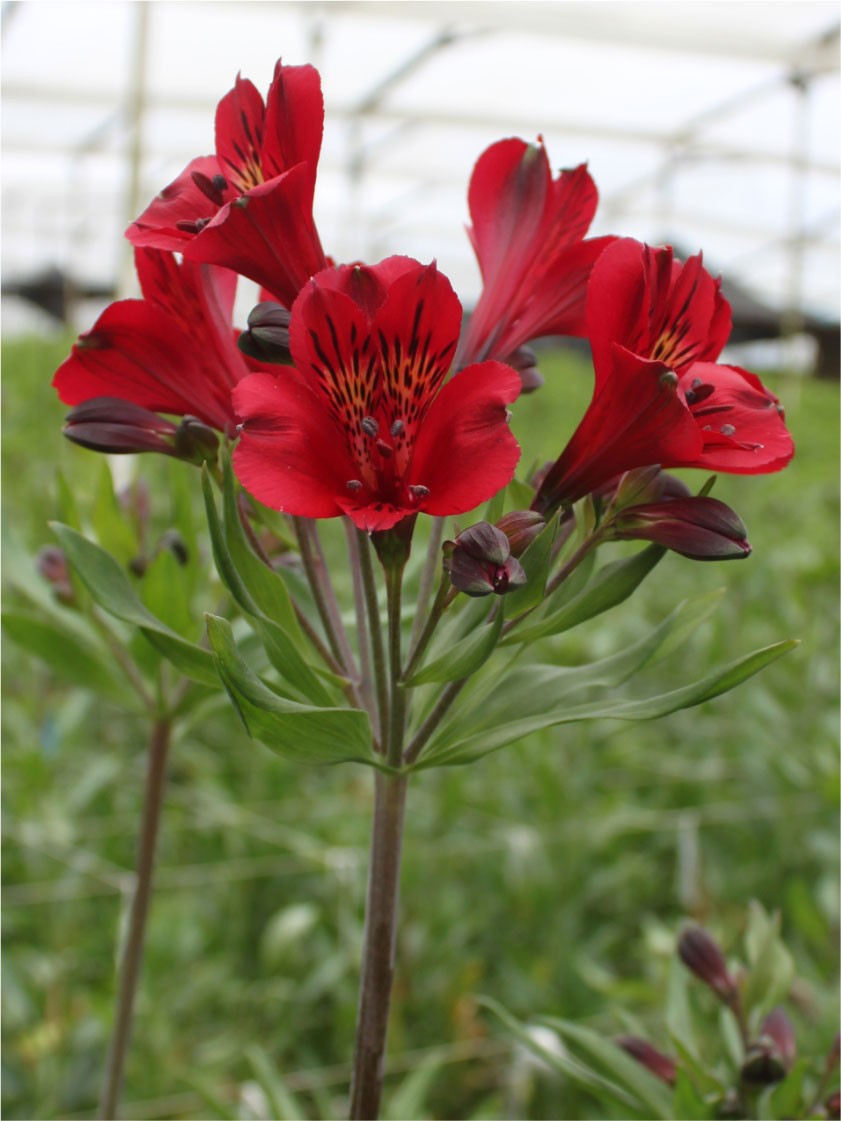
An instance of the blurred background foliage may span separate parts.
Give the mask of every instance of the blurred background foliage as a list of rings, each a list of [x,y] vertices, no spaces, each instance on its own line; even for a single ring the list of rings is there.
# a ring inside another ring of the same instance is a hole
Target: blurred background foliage
[[[713,494],[732,505],[747,523],[754,556],[722,567],[668,556],[633,599],[616,611],[551,642],[552,657],[569,662],[610,654],[689,595],[726,586],[724,603],[679,655],[656,669],[658,688],[699,678],[708,666],[785,637],[802,638],[802,646],[730,695],[651,725],[603,722],[549,730],[467,768],[424,772],[410,791],[386,1115],[406,1118],[605,1117],[603,1104],[534,1061],[478,999],[487,995],[524,1020],[540,1015],[574,1020],[609,1035],[632,1028],[657,1040],[677,929],[687,915],[708,925],[729,953],[738,953],[752,899],[777,912],[799,976],[786,1001],[802,1054],[825,1055],[837,1025],[838,861],[838,383],[781,377],[769,382],[785,403],[798,451],[790,470],[772,477],[720,479]],[[354,1025],[370,809],[370,774],[359,767],[296,768],[247,738],[226,701],[210,699],[180,729],[173,746],[145,965],[124,1096],[126,1118],[339,1117],[347,1084]],[[146,721],[75,685],[72,667],[60,676],[7,637],[3,647],[4,814],[3,1113],[7,1118],[86,1118],[95,1110],[112,1012],[115,946],[127,896],[143,785]],[[4,343],[5,608],[37,613],[48,588],[37,575],[33,556],[52,539],[46,523],[60,513],[54,473],[61,466],[85,521],[102,523],[101,458],[70,445],[59,436],[63,410],[48,385],[70,342],[32,339]],[[556,455],[587,405],[593,375],[575,354],[542,354],[546,387],[517,404],[513,425],[525,449],[524,469]],[[200,532],[196,567],[211,574],[197,471],[180,463],[140,456],[134,469],[150,485],[152,541],[170,528],[187,479]],[[218,605],[220,587],[196,580],[195,619]],[[324,539],[339,556],[343,535],[329,524]]]

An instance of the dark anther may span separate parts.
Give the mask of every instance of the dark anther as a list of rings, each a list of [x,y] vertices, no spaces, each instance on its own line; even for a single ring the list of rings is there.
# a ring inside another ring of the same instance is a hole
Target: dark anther
[[[702,380],[696,377],[692,379],[691,384],[691,389],[696,389],[702,385]]]
[[[720,429],[721,434],[725,436],[733,436],[736,430],[734,426],[729,424],[723,424]]]
[[[676,387],[678,383],[678,379],[676,374],[670,370],[669,370],[660,375],[659,384],[665,388],[667,387],[672,388]]]
[[[410,485],[408,489],[413,499],[417,501],[420,501],[429,495],[430,491],[428,487],[421,485]]]
[[[177,229],[187,233],[197,234],[201,232],[211,219],[205,218],[201,218],[194,221],[186,220],[180,220],[175,223]]]
[[[216,189],[221,192],[227,189],[228,185],[227,181],[223,175],[217,173],[212,178],[211,182]]]
[[[392,447],[383,440],[376,440],[376,447],[381,456],[387,459],[391,457],[393,453]]]
[[[405,424],[401,419],[397,419],[391,424],[390,432],[393,437],[397,437],[403,434],[405,430]]]
[[[223,177],[215,175],[213,179],[198,171],[193,171],[192,176],[193,182],[206,197],[217,206],[222,206],[224,202],[223,192],[227,184]],[[222,184],[220,187],[216,181],[222,179]]]
[[[379,425],[375,418],[366,415],[361,422],[361,426],[364,432],[373,438],[377,436],[379,429]]]
[[[363,485],[358,479],[352,479],[347,481],[346,485],[347,489],[354,493],[360,491]]]

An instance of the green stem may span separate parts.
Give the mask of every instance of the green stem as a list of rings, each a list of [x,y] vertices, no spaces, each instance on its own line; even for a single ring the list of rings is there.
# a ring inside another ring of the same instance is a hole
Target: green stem
[[[167,760],[172,728],[171,718],[155,719],[149,741],[146,781],[136,863],[136,878],[126,942],[121,958],[119,986],[116,1004],[114,1029],[110,1045],[99,1115],[105,1121],[112,1121],[116,1116],[126,1057],[130,1041],[134,1002],[142,960],[146,925],[152,886],[156,846],[165,785]]]
[[[375,705],[372,688],[371,653],[362,570],[358,532],[349,518],[343,518],[347,542],[351,571],[357,628],[357,642],[361,675],[360,686],[360,694],[365,708],[372,720],[372,727],[375,723]]]
[[[352,1121],[375,1121],[379,1114],[384,1068],[384,1059],[394,968],[402,840],[408,775],[393,776],[376,772],[374,813],[366,906],[364,945],[349,1116]]]
[[[385,573],[387,596],[390,699],[390,712],[386,751],[388,762],[395,768],[400,767],[403,747],[406,701],[406,692],[401,684],[402,670],[401,613],[403,567],[395,568],[386,567]]]
[[[384,736],[389,724],[389,708],[385,656],[382,634],[382,628],[370,542],[366,533],[358,531],[359,554],[361,573],[366,605],[371,643],[372,665],[379,720],[377,732],[380,737]]]
[[[466,677],[449,683],[442,691],[437,701],[403,754],[403,762],[405,766],[411,764],[416,760],[449,709],[469,679]]]
[[[546,599],[569,577],[572,572],[590,551],[594,547],[600,543],[599,533],[595,533],[585,538],[581,544],[573,553],[568,560],[547,584],[545,594]]]
[[[441,579],[437,593],[422,631],[415,640],[402,676],[404,680],[408,679],[414,671],[421,659],[444,612],[457,594],[457,589],[453,588],[445,573]]]
[[[295,517],[295,524],[302,559],[316,604],[332,653],[343,668],[345,673],[354,683],[358,681],[358,675],[353,654],[344,629],[335,595],[314,522],[310,519]]]
[[[422,620],[424,616],[432,589],[436,574],[440,567],[442,543],[445,523],[445,518],[439,517],[433,519],[427,550],[427,554],[421,574],[416,604],[416,611],[413,627],[410,638],[410,645],[415,647],[419,638]]]

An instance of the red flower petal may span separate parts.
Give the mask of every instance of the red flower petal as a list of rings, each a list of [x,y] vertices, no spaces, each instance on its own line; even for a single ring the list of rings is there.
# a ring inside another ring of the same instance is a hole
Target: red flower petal
[[[289,308],[305,283],[328,264],[321,245],[311,212],[311,172],[307,164],[299,164],[280,176],[251,190],[248,194],[223,207],[209,224],[183,248],[190,259],[224,266],[252,279],[272,293],[277,300]]]
[[[178,177],[160,192],[150,205],[127,229],[126,236],[134,246],[181,251],[196,235],[195,223],[210,222],[220,207],[210,200],[197,184],[196,176],[202,176],[209,181],[221,173],[217,156],[205,156],[192,160]],[[233,191],[228,190],[227,197],[233,197]]]
[[[584,165],[562,173],[553,182],[545,148],[512,138],[494,145],[481,156],[472,175],[468,199],[473,225],[471,236],[485,285],[460,349],[459,364],[491,355],[505,356],[533,337],[554,333],[583,334],[583,303],[591,265],[608,241],[603,238],[597,246],[576,250],[592,220],[597,202],[597,191]]]
[[[441,516],[467,512],[490,498],[511,481],[520,455],[520,448],[509,427],[507,405],[515,401],[522,387],[516,371],[498,362],[490,361],[466,368],[451,379],[442,389],[430,407],[419,431],[409,474],[411,484],[430,489],[419,508],[429,514]]]
[[[697,425],[677,389],[675,376],[664,363],[648,361],[615,344],[610,374],[597,383],[592,401],[584,417],[561,455],[544,477],[533,508],[546,512],[579,499],[618,474],[635,468],[657,463],[674,466],[692,461],[702,451],[702,442]]]
[[[608,369],[613,344],[618,343],[639,356],[665,362],[679,374],[695,361],[712,361],[718,356],[730,332],[731,318],[729,305],[720,292],[720,282],[703,269],[700,255],[691,258],[684,264],[674,261],[671,248],[654,249],[632,239],[620,239],[605,249],[593,268],[587,296],[587,332],[591,342],[597,379]]]
[[[154,411],[179,414],[192,414],[216,428],[224,429],[232,415],[230,404],[221,398],[218,388],[205,382],[196,363],[192,342],[172,317],[158,307],[141,300],[128,300],[109,305],[90,331],[81,336],[70,356],[55,373],[53,384],[63,402],[74,406],[94,397],[118,397]]]
[[[296,515],[327,518],[337,516],[342,512],[336,497],[347,492],[347,483],[355,477],[356,468],[322,399],[293,368],[278,377],[259,373],[245,378],[234,390],[233,398],[235,410],[243,419],[241,438],[233,456],[236,473],[247,490],[267,506]]]
[[[301,163],[307,163],[311,180],[310,203],[315,182],[324,126],[324,107],[319,74],[312,66],[284,66],[278,61],[267,97],[262,159],[264,178],[268,180]]]
[[[696,457],[663,465],[696,467],[738,474],[766,473],[782,469],[794,455],[794,445],[777,398],[766,389],[757,376],[740,368],[707,363],[695,363],[681,379],[681,387],[691,402],[693,393],[699,394],[699,403],[689,405],[703,441],[703,451]],[[701,396],[696,385],[713,388],[711,393]]]
[[[265,180],[261,157],[264,127],[265,109],[262,97],[252,82],[238,75],[232,90],[222,98],[217,107],[215,122],[216,149],[221,173],[237,192],[244,193]]]

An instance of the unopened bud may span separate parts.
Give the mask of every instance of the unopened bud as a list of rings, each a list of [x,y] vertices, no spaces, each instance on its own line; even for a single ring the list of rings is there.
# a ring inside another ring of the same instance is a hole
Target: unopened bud
[[[238,336],[238,347],[243,353],[261,362],[288,365],[292,363],[289,341],[290,312],[280,304],[269,301],[264,301],[255,306],[250,313],[247,320],[247,329]]]
[[[478,597],[493,594],[503,595],[526,583],[526,575],[519,562],[511,554],[510,544],[505,533],[486,522],[481,522],[467,529],[453,541],[445,542],[444,549],[445,556],[444,565],[449,574],[454,587],[468,595]]]
[[[510,366],[519,374],[522,384],[522,393],[527,394],[535,391],[544,384],[544,380],[537,367],[537,356],[532,348],[525,346],[521,346],[503,360],[506,364]]]
[[[41,548],[36,556],[36,566],[41,577],[51,585],[56,598],[65,603],[69,604],[75,601],[75,595],[64,550],[57,546],[49,545]]]
[[[726,1003],[733,1006],[738,1000],[738,989],[735,981],[727,969],[725,958],[719,946],[705,930],[697,925],[685,929],[678,942],[678,954],[685,965]]]
[[[511,555],[515,557],[521,556],[528,546],[540,533],[546,525],[543,516],[536,511],[525,510],[523,511],[513,511],[505,515],[496,523],[496,527],[504,533],[508,539]]]
[[[617,540],[637,539],[649,541],[663,546],[691,559],[709,561],[746,558],[751,552],[744,524],[735,512],[725,504],[715,499],[704,497],[687,497],[633,506],[622,510],[609,522],[608,535]]]
[[[826,1117],[830,1121],[839,1121],[841,1118],[841,1091],[835,1091],[824,1101],[823,1105]]]
[[[72,442],[92,450],[113,454],[129,454],[154,451],[169,455],[177,455],[175,445],[176,425],[150,410],[118,398],[98,397],[72,408],[66,417],[63,434]]]
[[[676,1077],[676,1064],[673,1060],[646,1041],[638,1037],[625,1035],[617,1038],[616,1043],[640,1064],[645,1067],[659,1079],[669,1085],[674,1085]]]
[[[205,462],[214,463],[217,458],[219,443],[218,437],[215,431],[193,416],[185,416],[176,429],[173,454],[180,458],[198,465]]]

